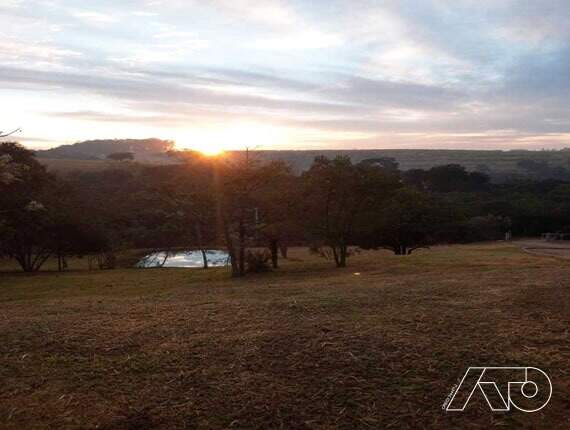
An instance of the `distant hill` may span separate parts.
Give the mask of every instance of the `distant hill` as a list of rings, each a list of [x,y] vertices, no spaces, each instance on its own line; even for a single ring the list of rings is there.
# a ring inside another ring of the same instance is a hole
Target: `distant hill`
[[[448,150],[414,149],[373,149],[369,150],[277,150],[257,151],[258,156],[263,159],[284,161],[288,163],[296,170],[302,171],[308,168],[316,156],[323,155],[330,158],[338,156],[349,156],[353,162],[358,162],[366,159],[386,157],[394,158],[400,165],[401,170],[406,170],[418,168],[426,169],[437,165],[450,164],[461,164],[469,170],[477,170],[486,165],[492,170],[503,171],[518,171],[517,163],[521,160],[545,161],[559,166],[570,167],[570,149],[541,151],[514,150],[510,151],[492,150]]]
[[[396,160],[401,170],[420,169],[428,169],[435,166],[449,164],[460,164],[470,171],[478,171],[488,174],[494,182],[504,182],[519,178],[548,179],[556,179],[570,181],[570,149],[566,148],[559,150],[544,150],[540,151],[522,150],[451,150],[405,149],[337,150],[270,150],[256,151],[255,156],[262,160],[285,161],[298,173],[309,168],[315,157],[322,155],[331,158],[341,155],[350,157],[355,163],[366,159],[388,157]],[[173,150],[174,142],[155,138],[140,139],[91,140],[41,151],[36,151],[37,156],[47,165],[54,170],[65,170],[76,168],[80,170],[84,167],[88,170],[108,167],[109,163],[74,163],[70,160],[105,160],[110,153],[131,152],[135,155],[135,161],[145,164],[169,164],[183,161],[189,152]],[[239,155],[240,151],[230,151],[225,155],[230,157]]]
[[[417,149],[339,150],[309,150],[257,151],[257,156],[263,160],[277,160],[287,162],[297,173],[308,169],[315,157],[321,155],[331,158],[337,156],[349,156],[354,163],[367,159],[387,157],[395,159],[399,164],[400,170],[421,169],[428,169],[435,166],[449,164],[459,164],[471,171],[478,171],[489,174],[494,181],[500,182],[517,177],[531,177],[543,179],[553,178],[557,179],[570,180],[570,149],[559,150],[550,150],[538,151],[516,150],[505,151],[497,150],[439,150]]]
[[[94,160],[106,159],[109,154],[120,152],[133,152],[136,161],[151,162],[155,159],[161,159],[166,158],[166,152],[172,150],[174,143],[173,141],[151,138],[147,139],[124,139],[102,140],[90,140],[68,145],[63,145],[52,149],[35,151],[38,158],[55,159]]]

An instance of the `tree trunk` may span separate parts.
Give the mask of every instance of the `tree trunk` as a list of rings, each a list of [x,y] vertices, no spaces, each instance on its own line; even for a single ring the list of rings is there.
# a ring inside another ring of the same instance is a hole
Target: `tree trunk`
[[[234,277],[240,277],[239,264],[237,260],[235,251],[233,249],[229,251],[232,272],[231,276]]]
[[[336,247],[335,245],[331,245],[332,252],[336,267],[339,267],[339,259]]]
[[[202,254],[203,262],[203,267],[204,269],[208,269],[208,263],[207,258],[206,251],[203,247],[202,232],[201,226],[199,222],[198,221],[195,225],[196,235],[198,243],[198,245]]]
[[[231,267],[231,276],[234,277],[239,277],[240,275],[239,268],[239,264],[234,247],[233,242],[230,241],[227,246]]]
[[[343,243],[340,247],[340,256],[339,263],[338,267],[346,267],[347,251],[347,246],[344,244]]]
[[[243,218],[241,215],[239,223],[239,241],[238,245],[239,247],[238,251],[239,255],[239,259],[238,263],[239,267],[239,276],[245,276],[245,247],[246,249],[245,242],[245,228]]]
[[[15,257],[16,261],[17,261],[24,272],[31,272],[31,270],[29,266],[28,261],[25,255],[20,254]]]
[[[50,254],[45,252],[41,250],[37,250],[37,253],[34,258],[34,251],[32,247],[28,247],[18,254],[14,256],[14,257],[24,272],[30,273],[38,271],[48,258],[49,258]]]
[[[164,257],[162,261],[161,263],[160,261],[159,267],[161,267],[162,268],[166,262],[169,257],[169,251],[167,250],[168,251],[164,251],[165,256]]]
[[[67,268],[67,263],[66,258],[64,254],[58,254],[57,259],[58,257],[58,271],[60,272],[64,272]]]
[[[225,222],[223,224],[223,234],[224,234],[227,251],[228,252],[231,266],[231,277],[239,277],[239,267],[236,255],[233,238],[232,238],[228,228]]]
[[[275,269],[279,268],[278,267],[278,240],[274,239],[269,240],[269,246],[271,254],[272,266]]]
[[[342,245],[339,245],[337,250],[337,246],[331,246],[336,267],[339,268],[346,267],[347,246],[340,244]]]

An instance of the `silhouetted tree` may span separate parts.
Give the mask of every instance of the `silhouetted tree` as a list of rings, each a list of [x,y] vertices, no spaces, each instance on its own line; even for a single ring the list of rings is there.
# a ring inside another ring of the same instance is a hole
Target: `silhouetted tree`
[[[390,193],[399,186],[399,180],[397,175],[371,163],[353,165],[348,157],[337,157],[331,160],[325,157],[317,157],[309,170],[302,175],[303,189],[301,209],[302,213],[300,216],[313,239],[317,242],[330,249],[337,267],[345,267],[348,254],[348,248],[351,243],[360,216],[368,206],[373,207],[378,205]]]
[[[290,244],[302,241],[301,226],[295,216],[295,205],[299,198],[299,179],[293,175],[288,167],[282,163],[274,163],[268,177],[267,184],[256,193],[256,205],[258,209],[258,223],[256,227],[257,238],[260,243],[265,242],[270,252],[272,267],[278,269],[279,261],[279,250],[286,259],[287,248]]]
[[[406,171],[402,174],[404,182],[409,185],[411,185],[422,191],[427,191],[429,186],[428,177],[427,171],[422,169],[411,169]]]
[[[91,254],[99,254],[104,253],[109,250],[109,242],[104,232],[85,223],[63,218],[60,213],[48,228],[50,236],[48,240],[48,245],[51,252],[57,259],[58,267],[58,271],[64,271],[67,267],[67,257],[81,257]]]
[[[260,195],[274,187],[274,182],[287,172],[285,165],[279,162],[263,163],[258,160],[255,153],[248,150],[230,160],[224,159],[217,162],[215,166],[216,175],[214,179],[214,188],[217,199],[217,210],[219,222],[223,231],[225,240],[232,266],[232,276],[244,276],[246,272],[246,260],[247,248],[256,244],[260,219],[259,215]]]
[[[369,214],[367,225],[361,230],[357,241],[358,245],[366,249],[373,249],[382,248],[391,250],[397,255],[408,255],[418,248],[424,248],[436,243],[436,233],[439,225],[443,223],[446,218],[445,213],[442,209],[441,204],[426,194],[411,188],[401,188],[391,197],[381,209]]]
[[[455,192],[469,192],[482,191],[488,189],[489,183],[489,178],[486,174],[479,172],[467,172],[463,166],[456,164],[448,164],[450,165],[437,166],[428,170],[414,169],[405,172],[403,176],[406,183],[414,186],[420,190],[442,193]]]
[[[0,144],[0,157],[9,158],[11,163],[15,163],[20,166],[18,180],[5,181],[0,184],[0,254],[16,259],[24,271],[34,271],[39,269],[49,256],[49,234],[48,227],[50,218],[42,201],[43,193],[48,190],[54,178],[46,172],[45,168],[35,160],[33,152],[14,142],[5,142]]]
[[[17,180],[21,172],[23,165],[13,162],[12,158],[9,154],[5,154],[0,156],[0,184],[8,184],[12,182]]]

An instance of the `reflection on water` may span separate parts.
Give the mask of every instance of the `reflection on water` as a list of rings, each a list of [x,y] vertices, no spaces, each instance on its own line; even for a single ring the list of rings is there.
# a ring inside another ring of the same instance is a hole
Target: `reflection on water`
[[[161,251],[150,254],[141,259],[135,266],[141,268],[166,267],[201,268],[203,268],[204,264],[202,252],[197,250],[191,251]],[[226,251],[218,250],[206,250],[206,256],[209,267],[222,267],[229,265],[229,256]]]

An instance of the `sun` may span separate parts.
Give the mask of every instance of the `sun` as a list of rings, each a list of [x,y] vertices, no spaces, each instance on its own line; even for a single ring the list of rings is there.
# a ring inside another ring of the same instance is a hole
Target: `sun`
[[[207,157],[214,157],[222,155],[226,151],[228,150],[228,147],[220,142],[217,142],[212,139],[208,139],[203,136],[193,136],[193,139],[184,138],[183,141],[193,141],[191,140],[202,142],[200,143],[195,143],[187,145],[181,144],[177,144],[178,149],[182,149],[193,150]]]
[[[221,155],[225,152],[224,148],[220,146],[212,145],[214,146],[205,146],[202,148],[196,148],[196,150],[205,156],[209,157],[213,157]]]
[[[210,157],[222,155],[224,152],[234,150],[243,150],[246,148],[262,148],[277,144],[281,144],[287,140],[287,135],[285,131],[277,127],[252,121],[239,121],[231,123],[217,123],[184,130],[176,140],[178,148],[195,150],[205,155]]]

